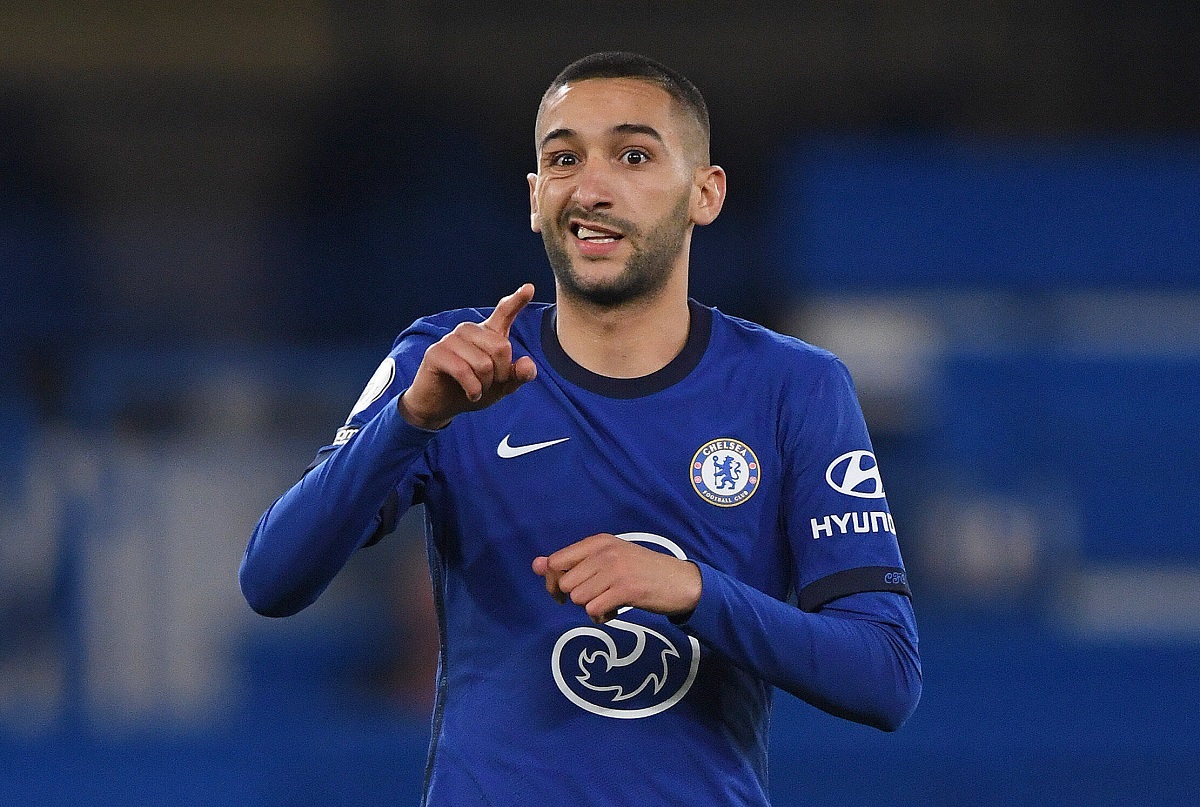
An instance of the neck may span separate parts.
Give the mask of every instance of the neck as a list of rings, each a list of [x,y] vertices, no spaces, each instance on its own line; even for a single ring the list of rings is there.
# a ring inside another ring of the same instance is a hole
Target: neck
[[[562,348],[573,361],[592,372],[613,378],[638,378],[660,370],[679,354],[687,341],[690,323],[686,289],[686,275],[681,275],[684,279],[682,284],[671,282],[654,298],[634,301],[615,307],[599,307],[581,300],[558,293],[557,335]]]

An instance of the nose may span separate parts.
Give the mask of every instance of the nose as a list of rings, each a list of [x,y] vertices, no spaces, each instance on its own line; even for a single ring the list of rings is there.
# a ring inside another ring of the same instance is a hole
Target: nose
[[[576,182],[571,199],[580,207],[586,210],[602,210],[612,207],[612,194],[611,169],[605,160],[592,158],[586,161],[576,174]]]

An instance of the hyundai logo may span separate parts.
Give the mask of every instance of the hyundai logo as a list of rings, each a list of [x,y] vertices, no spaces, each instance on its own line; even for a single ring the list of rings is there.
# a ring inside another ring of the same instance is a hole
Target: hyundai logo
[[[862,498],[881,498],[885,495],[875,456],[870,451],[857,450],[841,455],[828,466],[825,479],[834,490],[847,495]]]

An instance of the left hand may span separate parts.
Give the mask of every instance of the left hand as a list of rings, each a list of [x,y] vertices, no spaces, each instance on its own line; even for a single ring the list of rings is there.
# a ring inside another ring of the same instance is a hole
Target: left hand
[[[698,604],[702,586],[701,572],[695,564],[648,548],[607,533],[601,533],[587,537],[548,556],[539,556],[532,561],[533,571],[544,578],[547,591],[561,604],[568,599],[585,609],[594,622],[601,624],[615,617],[619,608],[629,606],[672,617],[690,614]]]

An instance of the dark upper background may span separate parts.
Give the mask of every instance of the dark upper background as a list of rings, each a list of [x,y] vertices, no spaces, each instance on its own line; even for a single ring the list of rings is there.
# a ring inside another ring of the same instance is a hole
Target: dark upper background
[[[65,2],[7,5],[0,18],[0,131],[4,136],[4,184],[33,230],[62,227],[60,243],[35,245],[49,254],[56,276],[19,266],[14,299],[35,301],[18,328],[65,333],[73,325],[101,338],[338,340],[387,336],[430,307],[483,302],[528,275],[549,284],[537,239],[526,231],[524,174],[533,165],[532,121],[541,92],[562,65],[595,49],[639,49],[683,71],[703,89],[712,108],[714,158],[730,172],[729,229],[750,228],[772,207],[789,140],[816,132],[929,133],[971,138],[1136,136],[1195,133],[1200,121],[1200,23],[1195,3],[1051,2],[608,3],[593,8],[564,3],[246,2],[194,7],[152,2],[104,7]],[[766,319],[781,299],[772,284],[760,282],[733,306]],[[427,259],[456,234],[469,243],[435,267]],[[359,288],[375,282],[385,290],[364,310]],[[441,291],[437,280],[454,272],[464,275]],[[432,218],[441,229],[434,238],[421,228]]]

